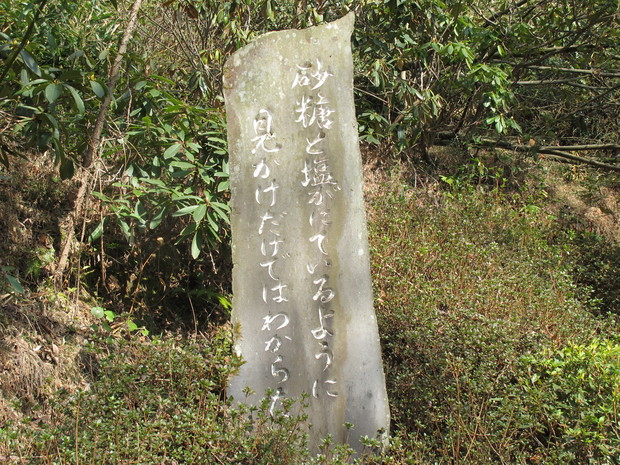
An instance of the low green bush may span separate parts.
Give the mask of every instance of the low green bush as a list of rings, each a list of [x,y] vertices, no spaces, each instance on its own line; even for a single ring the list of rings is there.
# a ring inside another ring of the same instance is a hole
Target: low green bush
[[[500,412],[515,419],[514,429],[518,434],[515,438],[528,453],[529,457],[535,457],[538,463],[559,464],[615,464],[620,455],[620,345],[615,341],[595,339],[587,344],[570,344],[560,349],[524,356],[520,360],[518,373]]]
[[[356,457],[348,447],[326,441],[318,456],[311,456],[306,446],[307,425],[302,403],[286,404],[286,411],[272,417],[267,404],[254,408],[232,405],[224,391],[228,377],[241,363],[232,353],[230,330],[224,327],[208,337],[164,336],[149,338],[138,331],[112,331],[101,324],[88,352],[91,385],[79,392],[61,392],[28,421],[0,426],[0,460],[37,464],[292,464],[331,465],[358,464],[545,464],[549,465],[614,464],[620,455],[618,404],[620,396],[620,351],[613,316],[592,314],[593,306],[575,274],[574,236],[563,234],[544,200],[527,194],[480,190],[467,183],[450,184],[445,192],[434,183],[411,189],[399,173],[370,193],[370,236],[377,316],[382,340],[383,357],[393,421],[391,449],[382,457],[366,454]]]
[[[285,410],[273,416],[269,415],[268,402],[258,408],[234,407],[223,396],[228,375],[239,366],[240,361],[232,355],[229,337],[222,331],[213,337],[190,340],[171,336],[161,337],[150,340],[140,338],[107,340],[98,349],[111,349],[95,367],[94,380],[88,389],[76,393],[60,392],[51,405],[49,421],[38,426],[34,421],[7,425],[0,429],[0,448],[19,463],[42,464],[218,464],[293,464],[307,459],[306,436],[302,426],[305,417],[293,403],[285,405]]]
[[[438,191],[435,184],[413,190],[402,182],[402,174],[397,174],[370,196],[371,213],[370,232],[377,309],[394,431],[407,436],[406,447],[423,455],[424,459],[417,463],[556,463],[554,457],[566,457],[564,444],[559,440],[538,444],[539,430],[529,431],[522,421],[525,391],[515,395],[515,387],[524,383],[529,369],[524,357],[544,358],[543,354],[571,344],[586,344],[596,333],[611,334],[613,324],[592,314],[575,280],[569,242],[561,242],[557,223],[543,200],[528,193],[484,192],[469,185],[450,186],[447,192]],[[561,401],[550,399],[549,408],[562,409]],[[550,411],[541,412],[536,420],[541,421]],[[538,462],[536,457],[544,457],[548,462]]]
[[[573,246],[576,278],[578,283],[587,290],[589,297],[597,302],[596,311],[601,314],[612,313],[620,316],[620,274],[618,270],[620,266],[620,244],[610,242],[598,234],[590,232],[581,232],[571,236]]]

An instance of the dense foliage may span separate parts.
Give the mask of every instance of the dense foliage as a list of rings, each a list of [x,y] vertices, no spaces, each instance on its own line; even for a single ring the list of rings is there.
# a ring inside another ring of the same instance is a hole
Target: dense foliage
[[[58,278],[62,280],[72,240],[90,240],[100,259],[96,279],[105,290],[108,273],[125,282],[122,271],[107,270],[117,256],[105,243],[124,239],[134,247],[136,267],[144,265],[160,243],[181,245],[182,253],[200,261],[209,252],[211,265],[227,262],[226,255],[218,252],[220,242],[227,240],[227,177],[225,129],[221,92],[222,66],[229,55],[261,32],[289,27],[302,27],[332,20],[353,9],[358,17],[353,39],[357,71],[356,79],[359,119],[364,141],[393,144],[400,151],[416,148],[430,161],[429,149],[435,144],[460,146],[465,161],[479,148],[490,145],[531,153],[591,162],[574,150],[595,150],[600,167],[618,150],[618,57],[614,47],[619,37],[617,4],[611,0],[588,2],[582,0],[465,2],[376,0],[256,1],[171,0],[166,2],[41,0],[1,1],[2,22],[0,35],[0,113],[4,116],[0,136],[0,161],[8,170],[15,156],[31,157],[33,152],[51,153],[63,178],[71,178],[76,171],[80,186],[68,230],[60,244]],[[99,219],[89,214],[82,200],[98,191]],[[82,221],[88,223],[87,234],[76,234]],[[227,288],[218,281],[214,290]]]
[[[378,309],[394,428],[410,435],[410,439],[421,448],[420,462],[465,463],[606,463],[618,453],[616,412],[620,370],[615,333],[617,322],[613,317],[595,318],[596,302],[577,298],[580,292],[573,271],[571,238],[559,229],[549,204],[538,194],[506,196],[501,190],[482,191],[464,183],[438,195],[427,186],[413,190],[406,185],[389,182],[380,187],[381,195],[373,196],[371,228],[373,265]],[[592,339],[597,333],[612,338],[606,341]],[[593,381],[600,376],[601,384]]]
[[[367,27],[356,32],[361,62],[360,71],[368,80],[362,88],[377,97],[367,101],[390,130],[385,132],[383,125],[374,133],[393,138],[401,147],[410,147],[415,141],[425,149],[442,139],[457,140],[464,144],[480,145],[493,129],[514,145],[519,145],[515,136],[533,140],[535,145],[574,145],[592,143],[618,143],[618,127],[615,115],[618,111],[618,57],[613,48],[619,35],[617,3],[612,1],[490,2],[444,2],[440,0],[370,2],[361,11],[361,20]]]
[[[554,172],[553,182],[587,183],[587,196],[593,203],[605,184],[617,190],[617,180],[602,173],[620,170],[618,8],[613,0],[474,0],[294,0],[0,0],[0,269],[0,461],[38,463],[352,463],[351,450],[327,447],[316,459],[307,455],[302,404],[292,404],[290,414],[271,418],[263,407],[249,412],[232,408],[223,391],[227,376],[240,364],[232,353],[227,322],[230,305],[229,196],[226,134],[221,85],[224,60],[263,31],[318,25],[354,10],[355,96],[362,140],[383,176],[369,192],[371,249],[376,301],[393,422],[393,447],[385,457],[361,456],[361,463],[445,463],[612,464],[618,457],[619,350],[617,332],[620,311],[619,248],[570,205],[557,205],[545,174],[549,159],[596,165],[596,177],[576,166]],[[56,390],[55,376],[79,379],[71,388]],[[612,202],[597,206],[599,214],[619,218]]]

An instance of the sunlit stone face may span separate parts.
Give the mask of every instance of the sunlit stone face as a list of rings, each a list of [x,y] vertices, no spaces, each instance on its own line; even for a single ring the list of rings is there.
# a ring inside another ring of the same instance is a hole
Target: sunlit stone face
[[[350,14],[334,23],[299,31],[292,30],[266,34],[233,55],[226,64],[224,82],[228,127],[232,195],[233,271],[233,322],[239,331],[235,346],[246,362],[230,383],[228,393],[238,401],[257,405],[269,393],[269,411],[280,410],[284,399],[307,395],[311,445],[315,448],[319,440],[329,434],[338,442],[348,441],[360,451],[360,436],[376,437],[379,431],[388,432],[389,415],[376,321],[373,308],[366,225],[362,191],[362,172],[353,99],[353,68],[350,44],[354,16]],[[355,425],[351,432],[346,429],[345,422]],[[254,392],[248,396],[243,392],[247,386]]]

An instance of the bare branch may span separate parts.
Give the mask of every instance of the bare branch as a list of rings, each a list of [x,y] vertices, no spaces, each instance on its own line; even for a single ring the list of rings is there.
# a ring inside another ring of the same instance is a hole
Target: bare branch
[[[585,145],[561,146],[541,146],[541,149],[550,150],[572,151],[605,150],[620,150],[620,145],[614,144],[589,144]]]
[[[547,66],[536,65],[528,66],[528,69],[545,70],[560,72],[580,74],[585,74],[597,76],[608,77],[613,77],[617,78],[620,77],[620,72],[609,72],[603,71],[596,69],[586,69],[566,68]]]
[[[579,156],[566,152],[558,150],[548,150],[544,151],[539,151],[539,153],[546,154],[563,158],[574,161],[580,163],[586,164],[600,168],[613,171],[620,172],[620,166],[616,165],[612,165],[588,158]]]
[[[538,80],[516,81],[513,82],[514,85],[524,86],[545,85],[568,84],[580,79],[579,77],[574,78],[557,80]]]
[[[100,147],[107,111],[112,100],[115,87],[118,81],[122,62],[137,22],[137,17],[143,0],[134,0],[130,13],[129,19],[119,45],[119,49],[109,73],[106,94],[101,104],[92,135],[89,139],[82,166],[80,183],[73,208],[68,217],[68,221],[55,273],[56,281],[62,279],[69,257],[72,243],[75,239],[75,227],[83,211],[89,189],[91,176],[90,170]]]

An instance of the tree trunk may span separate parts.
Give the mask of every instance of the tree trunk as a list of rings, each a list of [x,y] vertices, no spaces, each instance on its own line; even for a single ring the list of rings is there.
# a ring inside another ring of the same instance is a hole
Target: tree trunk
[[[99,152],[107,111],[111,102],[114,90],[119,78],[121,66],[129,42],[137,24],[137,17],[143,0],[134,0],[126,27],[120,43],[119,49],[109,73],[106,93],[100,107],[93,131],[88,143],[78,178],[79,185],[73,209],[69,216],[66,224],[64,237],[61,244],[58,262],[55,272],[55,279],[57,283],[62,280],[71,252],[71,247],[75,240],[75,228],[83,214],[86,200],[91,190],[90,186],[93,175],[92,169],[99,157]]]

